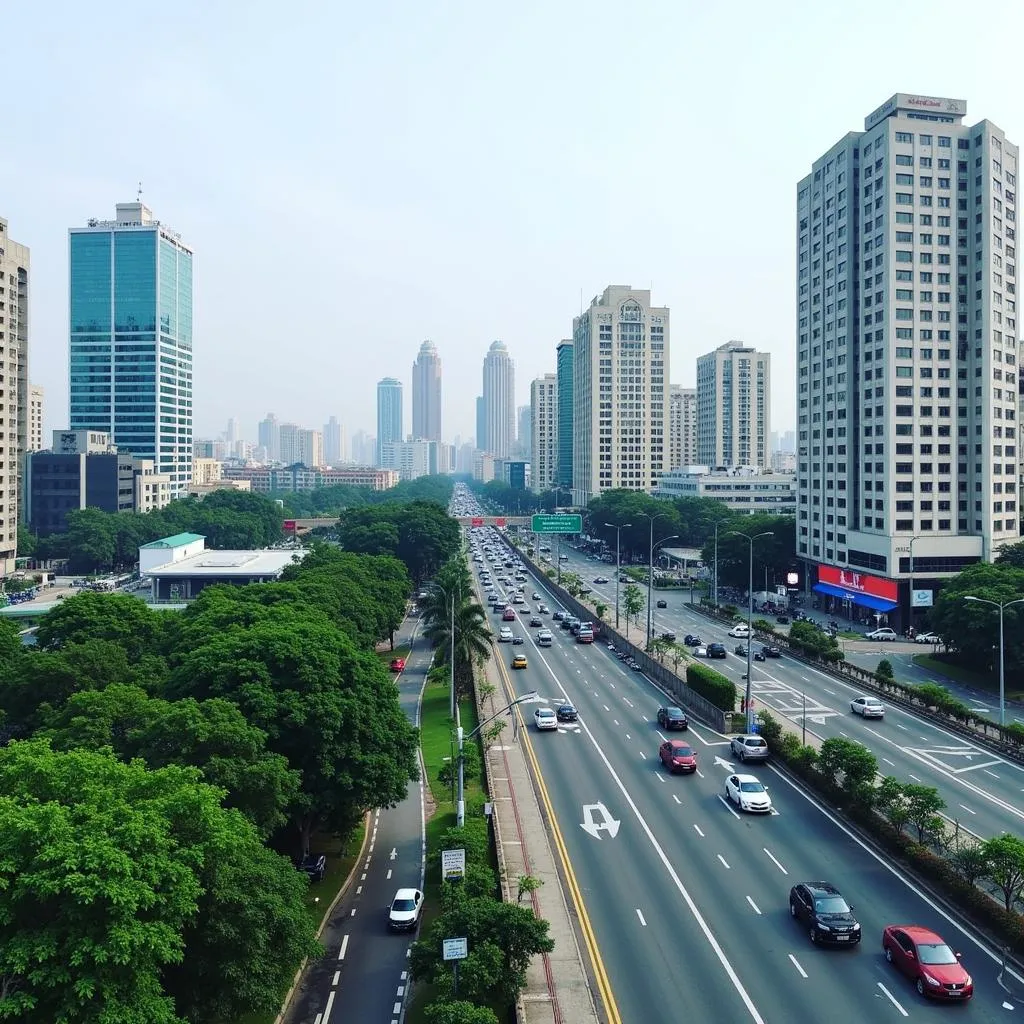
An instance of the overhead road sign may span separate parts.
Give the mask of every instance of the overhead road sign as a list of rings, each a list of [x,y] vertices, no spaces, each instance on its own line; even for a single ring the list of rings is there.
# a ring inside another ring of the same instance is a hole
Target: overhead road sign
[[[540,534],[582,534],[582,514],[534,514],[532,518],[532,532]]]

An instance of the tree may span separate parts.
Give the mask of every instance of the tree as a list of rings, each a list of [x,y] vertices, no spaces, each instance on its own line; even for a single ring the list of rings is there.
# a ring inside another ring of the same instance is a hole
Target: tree
[[[832,737],[823,741],[818,760],[818,769],[837,786],[853,799],[868,803],[874,796],[874,783],[877,773],[877,761],[872,753],[860,744],[842,737]]]
[[[584,585],[581,577],[576,572],[564,571],[561,576],[561,585],[573,598],[578,597]]]
[[[76,573],[109,569],[114,565],[115,545],[112,517],[99,509],[87,507],[70,511],[66,515],[66,526],[65,536],[69,552],[69,570]]]
[[[498,1024],[498,1019],[493,1010],[485,1006],[477,1006],[470,1002],[463,1000],[451,1001],[453,1002],[441,1001],[432,1003],[425,1008],[424,1015],[427,1024]]]
[[[40,650],[56,650],[68,643],[79,643],[95,639],[112,641],[122,648],[132,662],[146,655],[159,652],[163,636],[164,613],[155,610],[132,595],[104,593],[84,590],[78,594],[62,602],[43,618],[36,633],[36,644]]]
[[[988,866],[988,875],[1003,894],[1005,910],[1012,911],[1024,891],[1024,839],[1008,833],[987,839],[982,845],[983,854]]]
[[[876,670],[876,675],[881,679],[891,680],[894,679],[894,672],[892,664],[889,660],[884,658],[879,661]]]
[[[678,675],[679,666],[684,659],[689,654],[688,650],[685,646],[678,643],[671,643],[669,649],[669,656],[672,663],[674,672]]]
[[[17,552],[20,557],[31,557],[35,551],[37,543],[37,539],[35,535],[31,533],[25,525],[19,523],[17,531]]]
[[[994,561],[995,565],[1020,569],[1024,569],[1024,541],[1013,544],[1003,545]],[[21,549],[20,546],[20,534],[19,537],[19,553]]]
[[[902,832],[909,819],[909,811],[904,791],[905,784],[891,776],[885,776],[875,792],[874,801],[875,806],[899,832]]]
[[[909,783],[904,785],[902,791],[907,807],[907,820],[918,829],[918,842],[924,843],[926,835],[940,835],[944,824],[938,814],[946,805],[937,789],[919,784]]]
[[[641,589],[634,584],[628,584],[623,592],[623,609],[625,614],[628,640],[629,623],[632,618],[634,626],[639,626],[639,616],[647,603]]]
[[[597,601],[594,606],[595,614],[599,621],[603,622],[609,610],[609,606],[601,601]]]

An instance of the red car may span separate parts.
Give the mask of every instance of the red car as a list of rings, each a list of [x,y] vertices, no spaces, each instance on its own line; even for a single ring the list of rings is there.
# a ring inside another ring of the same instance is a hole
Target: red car
[[[697,755],[690,745],[681,740],[670,740],[661,744],[658,752],[662,762],[670,772],[685,772],[692,773],[697,771]]]
[[[504,611],[502,617],[503,621],[515,621],[516,617],[514,609],[508,606]]]
[[[390,670],[393,672],[403,672],[406,666],[405,658],[396,657],[391,660],[390,665]]]
[[[924,996],[953,1001],[966,1001],[973,996],[973,979],[960,964],[960,954],[953,951],[939,935],[923,927],[908,925],[889,925],[883,930],[882,947],[887,960],[896,966],[909,978],[915,982],[918,993]]]

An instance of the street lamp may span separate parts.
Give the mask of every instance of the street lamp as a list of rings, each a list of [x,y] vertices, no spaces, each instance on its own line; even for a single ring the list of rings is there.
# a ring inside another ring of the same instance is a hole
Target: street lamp
[[[753,543],[758,539],[775,536],[772,531],[763,532],[753,536],[737,531],[728,531],[727,536],[732,535],[740,537],[747,541],[749,549],[748,578],[748,585],[747,658],[746,688],[745,695],[746,723],[746,732],[751,732],[753,720],[751,701],[752,651],[753,638],[752,623],[753,601]]]
[[[653,575],[654,571],[653,558],[654,545],[653,530],[654,522],[658,519],[670,517],[668,513],[649,514],[645,513],[638,513],[638,517],[648,519],[650,528],[649,549],[649,570],[647,612],[647,642],[650,642],[652,626],[652,619],[651,598],[653,586]],[[663,538],[667,540],[672,538]]]
[[[615,601],[616,629],[618,632],[620,619],[619,610],[620,606],[619,601],[621,568],[620,553],[621,529],[626,528],[630,528],[632,524],[615,525],[610,523],[604,523],[606,527],[616,530],[616,580]]]
[[[1006,602],[999,602],[981,598],[973,595],[966,595],[963,599],[967,601],[991,605],[999,610],[999,725],[1005,727],[1005,680],[1004,657],[1004,609],[1019,604],[1024,604],[1024,598],[1017,599]]]
[[[718,599],[718,533],[721,522],[715,522],[714,541],[714,567],[713,590],[713,603],[716,610],[719,604]]]

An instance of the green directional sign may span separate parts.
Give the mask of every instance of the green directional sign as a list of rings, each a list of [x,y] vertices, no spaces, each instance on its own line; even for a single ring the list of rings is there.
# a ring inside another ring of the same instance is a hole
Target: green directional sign
[[[532,518],[532,532],[540,534],[577,534],[582,533],[582,514],[534,514]]]

